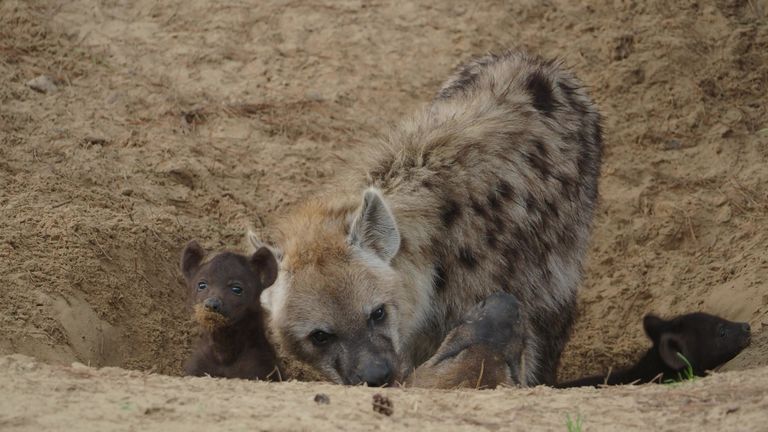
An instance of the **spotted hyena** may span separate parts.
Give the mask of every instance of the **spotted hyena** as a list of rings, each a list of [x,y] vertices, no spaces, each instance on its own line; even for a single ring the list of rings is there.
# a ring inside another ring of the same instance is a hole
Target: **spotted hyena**
[[[494,292],[509,292],[519,299],[525,326],[522,384],[554,383],[560,355],[568,338],[576,310],[576,299],[597,196],[602,144],[601,117],[579,81],[559,63],[512,51],[473,60],[458,69],[426,108],[399,124],[377,150],[365,173],[349,188],[303,204],[281,222],[276,248],[282,256],[278,281],[261,298],[271,312],[270,327],[283,353],[318,370],[328,379],[340,383],[384,384],[397,379],[431,357],[450,330],[458,324],[466,311]]]

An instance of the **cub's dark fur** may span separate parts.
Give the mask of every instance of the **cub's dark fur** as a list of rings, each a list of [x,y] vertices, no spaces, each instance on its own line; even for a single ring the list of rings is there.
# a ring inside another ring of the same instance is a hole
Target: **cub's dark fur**
[[[654,344],[633,367],[606,375],[597,375],[559,384],[561,388],[571,387],[644,383],[677,379],[687,367],[686,363],[678,354],[682,354],[690,364],[694,375],[700,376],[732,359],[748,346],[750,341],[750,326],[746,323],[728,321],[722,318],[704,313],[691,313],[668,320],[662,319],[652,314],[646,315],[644,319],[644,330]]]
[[[277,262],[271,251],[265,247],[248,256],[226,251],[214,254],[207,260],[207,254],[197,242],[191,241],[184,249],[181,260],[181,269],[191,296],[196,319],[201,328],[201,336],[191,357],[184,366],[186,375],[252,379],[266,379],[279,377],[275,352],[266,336],[264,316],[260,303],[261,292],[275,281],[277,274]]]

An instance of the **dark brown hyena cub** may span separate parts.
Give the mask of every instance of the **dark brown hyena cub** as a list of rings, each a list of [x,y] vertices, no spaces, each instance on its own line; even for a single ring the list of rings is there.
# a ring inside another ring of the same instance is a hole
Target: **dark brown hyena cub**
[[[201,335],[190,358],[185,365],[185,374],[196,376],[209,375],[215,377],[253,379],[277,379],[279,374],[275,352],[266,336],[264,315],[260,302],[261,292],[274,283],[277,276],[278,264],[272,252],[264,246],[250,256],[227,251],[209,255],[196,241],[191,241],[184,249],[181,259],[181,269],[189,291],[195,319],[201,330]]]
[[[646,315],[643,322],[644,330],[654,344],[633,367],[607,375],[599,375],[587,377],[557,385],[562,388],[588,386],[628,384],[638,384],[679,379],[689,367],[689,373],[696,376],[705,376],[707,372],[731,360],[750,344],[751,335],[749,323],[735,322],[705,313],[698,312],[679,316],[667,321],[652,314]]]

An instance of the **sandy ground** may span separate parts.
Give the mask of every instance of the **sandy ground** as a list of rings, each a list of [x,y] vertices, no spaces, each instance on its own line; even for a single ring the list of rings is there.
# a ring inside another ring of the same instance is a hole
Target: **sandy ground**
[[[191,328],[176,260],[184,242],[195,237],[210,247],[242,245],[243,231],[249,224],[268,236],[270,223],[294,203],[325,188],[356,159],[357,153],[392,124],[427,101],[453,66],[472,55],[506,47],[520,47],[565,60],[589,86],[606,118],[606,153],[601,188],[601,203],[580,303],[581,316],[564,359],[561,378],[570,378],[628,364],[645,346],[640,320],[649,310],[667,315],[702,310],[751,323],[756,335],[754,346],[726,368],[745,369],[766,364],[768,313],[768,88],[768,23],[765,0],[586,1],[352,1],[72,0],[68,1],[4,0],[0,2],[0,273],[6,280],[0,292],[0,354],[22,353],[50,363],[113,366],[176,375],[190,345]],[[68,381],[70,372],[38,366],[16,377],[13,363],[0,374],[0,386],[12,385],[16,403],[42,389],[47,379]],[[698,383],[705,395],[709,382],[729,388],[766,377],[766,370],[754,370]],[[531,390],[555,401],[574,397],[574,405],[590,410],[593,393]],[[292,397],[304,402],[311,385],[296,385],[271,395],[287,408]],[[95,372],[99,386],[121,386],[130,372]],[[50,76],[55,87],[41,93],[24,84],[41,74]],[[637,390],[645,402],[666,397],[667,390]],[[151,376],[160,385],[176,386],[179,381]],[[363,395],[364,390],[337,390],[333,394]],[[458,398],[441,392],[431,403]],[[635,390],[615,390],[629,401]]]
[[[457,431],[462,430],[567,431],[566,421],[580,419],[583,431],[768,431],[768,368],[722,374],[672,386],[663,385],[623,386],[599,390],[556,390],[542,386],[528,389],[507,388],[490,391],[431,391],[411,389],[378,389],[295,382],[279,384],[279,396],[275,395],[275,385],[250,381],[171,377],[115,368],[92,369],[76,363],[73,367],[52,367],[18,356],[0,358],[0,389],[4,396],[0,402],[0,429],[7,431],[74,430],[84,431],[125,430],[183,431],[207,429],[239,431],[320,430],[421,430]],[[392,410],[389,416],[373,411],[373,395],[378,393],[389,399]],[[314,402],[317,394],[326,395],[328,404]]]

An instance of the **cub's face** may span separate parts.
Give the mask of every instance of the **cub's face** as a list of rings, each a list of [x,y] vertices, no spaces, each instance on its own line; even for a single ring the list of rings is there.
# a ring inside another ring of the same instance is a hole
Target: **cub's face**
[[[652,314],[648,314],[644,319],[644,328],[646,333],[658,349],[663,361],[670,367],[674,369],[682,369],[689,364],[697,375],[717,367],[732,359],[749,345],[751,336],[750,325],[746,323],[730,321],[711,314],[697,312],[679,316],[670,320],[664,320]]]
[[[196,319],[205,329],[212,330],[220,327],[236,325],[250,313],[261,311],[260,296],[263,290],[274,282],[277,275],[277,260],[267,248],[262,248],[249,257],[231,252],[223,252],[213,255],[206,261],[207,254],[197,242],[193,241],[187,245],[182,253],[181,267],[189,292]]]

